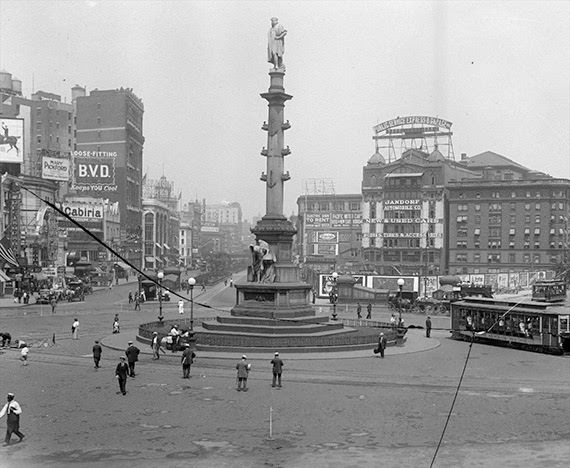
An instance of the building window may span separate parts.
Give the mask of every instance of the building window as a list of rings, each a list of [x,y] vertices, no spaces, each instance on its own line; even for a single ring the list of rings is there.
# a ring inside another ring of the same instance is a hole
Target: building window
[[[538,224],[541,222],[541,219],[540,215],[535,215],[535,223]]]
[[[500,198],[500,193],[498,192],[491,192],[491,198]]]
[[[329,209],[329,203],[325,202],[321,202],[323,203],[319,203],[319,211],[328,211]]]
[[[559,210],[564,210],[564,204],[563,202],[559,202],[558,207]]]
[[[41,135],[37,135],[37,143],[41,143],[42,140]]]
[[[512,191],[514,192],[511,192],[511,198],[516,198],[516,192]],[[511,208],[512,206],[514,204],[511,204]]]
[[[514,236],[515,234],[515,228],[510,228],[509,230],[509,234],[510,236]]]
[[[516,203],[510,203],[510,210],[512,211],[516,211]]]
[[[530,198],[531,196],[531,192],[529,191],[527,191],[525,195],[526,195],[526,198]]]
[[[540,263],[540,254],[533,254],[533,263]]]
[[[457,253],[456,256],[456,261],[459,262],[467,262],[467,254],[465,253]]]
[[[474,230],[474,234],[475,236],[479,236],[480,234],[480,228],[475,228]]]
[[[534,230],[534,234],[535,236],[540,235],[540,228],[535,228]]]
[[[474,210],[476,211],[480,211],[481,209],[481,205],[479,204],[475,204],[474,206]]]
[[[457,230],[457,237],[467,237],[467,230],[466,228],[462,228]]]
[[[530,235],[530,228],[524,228],[524,232],[525,236],[526,236]]]
[[[501,228],[499,227],[490,227],[489,230],[489,237],[501,237]]]
[[[525,211],[529,211],[530,209],[530,203],[525,203],[524,207]]]
[[[480,224],[481,222],[481,215],[475,215],[475,224]]]
[[[523,262],[526,263],[530,263],[530,254],[523,254]]]
[[[468,217],[465,215],[460,215],[458,216],[457,217],[457,223],[466,223],[468,221]]]
[[[540,242],[537,240],[535,240],[534,245],[534,249],[540,249]]]
[[[97,124],[100,125],[101,125],[101,119],[99,116],[97,119]]]
[[[466,249],[467,247],[467,241],[457,241],[457,248],[459,248]]]
[[[516,224],[516,215],[510,215],[510,224]]]
[[[480,199],[481,197],[480,193],[478,191],[475,196],[476,199]]]
[[[481,259],[481,257],[479,253],[475,253],[473,256],[473,261],[476,263],[480,263]]]
[[[491,254],[489,254],[487,255],[487,259],[488,263],[501,263],[501,254],[495,253]]]
[[[360,209],[360,203],[356,202],[351,202],[350,205],[350,210],[353,211],[359,211]]]
[[[502,219],[501,215],[492,215],[490,216],[489,217],[489,224],[501,224],[502,220]]]
[[[501,240],[499,239],[492,239],[488,241],[488,248],[491,249],[500,249],[501,247]]]
[[[530,222],[530,215],[525,215],[525,224],[529,224]]]
[[[457,211],[461,212],[462,211],[468,211],[468,205],[466,204],[461,204],[457,205]]]
[[[540,211],[541,209],[541,205],[540,203],[536,203],[535,205],[535,209],[536,211]]]
[[[515,244],[514,241],[510,241],[509,244],[509,249],[513,249],[515,248]]]
[[[516,262],[516,257],[515,253],[509,253],[508,256],[508,261],[511,265],[512,264]]]
[[[480,247],[480,242],[479,238],[476,238],[474,241],[474,248],[479,249]]]

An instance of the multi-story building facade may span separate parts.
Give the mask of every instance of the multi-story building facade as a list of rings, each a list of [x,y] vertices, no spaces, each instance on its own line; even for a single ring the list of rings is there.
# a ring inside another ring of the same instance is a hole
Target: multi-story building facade
[[[324,271],[357,271],[361,269],[362,215],[362,194],[315,194],[300,196],[297,200],[298,212],[296,241],[299,260],[315,270]]]
[[[569,250],[570,202],[570,180],[540,177],[533,179],[519,179],[519,175],[530,176],[526,174],[519,174],[511,167],[514,178],[505,179],[452,182],[448,185],[449,195],[449,272],[454,274],[475,273],[494,273],[510,271],[552,270],[556,264],[568,261]]]
[[[121,220],[120,248],[123,255],[133,264],[140,265],[143,259],[141,245],[143,148],[144,143],[143,128],[143,119],[144,107],[142,101],[133,93],[132,89],[122,88],[114,90],[92,90],[89,95],[81,95],[81,88],[74,88],[76,95],[76,141],[73,156],[73,175],[71,189],[73,193],[99,197],[118,203]]]
[[[363,180],[362,184],[363,202],[362,246],[364,260],[369,269],[388,275],[430,275],[444,273],[447,268],[447,240],[448,236],[447,221],[447,186],[451,180],[477,177],[476,173],[456,164],[444,156],[436,149],[430,153],[410,148],[398,159],[388,164],[379,152],[374,154],[363,169]]]

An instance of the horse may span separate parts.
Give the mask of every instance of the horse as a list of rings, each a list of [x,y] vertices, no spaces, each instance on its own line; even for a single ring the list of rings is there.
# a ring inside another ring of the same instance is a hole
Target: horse
[[[173,336],[169,335],[164,336],[160,341],[160,345],[165,349],[173,351],[183,350],[187,346],[191,344],[189,342],[193,335],[189,330],[185,330],[179,337],[177,345],[173,348]]]
[[[10,149],[9,147],[7,151],[9,151],[12,149],[16,149],[17,153],[19,153],[19,148],[17,147],[17,143],[20,136],[10,136],[6,137],[2,135],[0,135],[0,145],[10,145]]]

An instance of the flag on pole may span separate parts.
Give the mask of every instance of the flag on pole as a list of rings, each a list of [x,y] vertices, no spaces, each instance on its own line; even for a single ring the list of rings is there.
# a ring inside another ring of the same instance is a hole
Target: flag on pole
[[[20,266],[17,259],[14,254],[12,250],[10,245],[10,241],[4,236],[0,241],[0,258],[4,259],[7,262],[12,264],[17,267]]]

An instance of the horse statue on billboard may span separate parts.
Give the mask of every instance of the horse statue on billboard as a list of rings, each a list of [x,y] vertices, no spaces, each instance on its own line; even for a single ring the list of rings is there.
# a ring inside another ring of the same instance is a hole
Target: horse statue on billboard
[[[17,146],[18,140],[21,136],[9,136],[7,137],[1,134],[0,135],[0,145],[10,145],[10,149],[9,147],[7,151],[9,151],[14,148],[19,155],[19,149]]]

